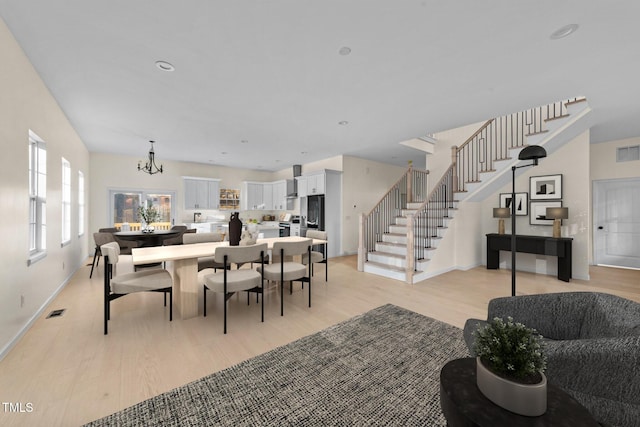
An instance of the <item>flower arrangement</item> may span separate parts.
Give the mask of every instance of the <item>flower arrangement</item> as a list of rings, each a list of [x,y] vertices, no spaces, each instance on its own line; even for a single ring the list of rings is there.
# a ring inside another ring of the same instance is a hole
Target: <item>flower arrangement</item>
[[[156,222],[160,219],[160,215],[156,208],[153,206],[146,208],[141,205],[138,209],[138,214],[141,219],[148,225],[152,223]]]
[[[500,318],[496,317],[486,326],[480,328],[474,332],[476,338],[474,350],[484,365],[497,375],[525,384],[535,384],[541,380],[541,374],[546,368],[546,358],[543,352],[542,337],[535,329],[528,328],[521,323],[514,322],[512,317],[508,317],[506,322]]]

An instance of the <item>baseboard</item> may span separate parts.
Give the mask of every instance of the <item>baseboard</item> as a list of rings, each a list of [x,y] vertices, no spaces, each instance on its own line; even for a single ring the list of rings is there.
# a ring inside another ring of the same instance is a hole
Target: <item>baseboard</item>
[[[66,277],[60,285],[45,301],[41,306],[24,325],[20,330],[0,351],[0,362],[4,358],[26,333],[40,316],[44,313],[47,308],[69,282],[79,268],[78,266],[70,275]]]

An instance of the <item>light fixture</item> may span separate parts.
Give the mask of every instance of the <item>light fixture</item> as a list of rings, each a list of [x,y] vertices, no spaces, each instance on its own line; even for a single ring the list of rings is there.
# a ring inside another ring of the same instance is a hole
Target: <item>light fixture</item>
[[[344,46],[339,49],[339,54],[343,56],[349,55],[351,52],[351,48]]]
[[[568,208],[564,207],[553,207],[551,208],[546,208],[545,219],[554,219],[553,228],[553,238],[561,238],[561,219],[568,219]]]
[[[348,125],[350,123],[347,121],[343,121],[345,120],[338,122],[339,125],[344,126]]]
[[[175,68],[171,63],[164,61],[159,60],[155,62],[156,67],[161,70],[167,72],[172,72],[176,69]]]
[[[503,219],[511,217],[511,213],[509,208],[493,208],[493,217],[499,219],[498,224],[498,234],[502,234],[501,235],[505,234],[505,223]]]
[[[512,288],[512,296],[516,296],[516,207],[517,203],[515,203],[516,198],[515,189],[515,169],[532,166],[537,166],[539,158],[544,158],[547,154],[545,149],[542,146],[532,145],[526,147],[520,151],[518,158],[520,160],[532,160],[532,163],[518,166],[512,166],[512,188],[511,201],[511,250]]]
[[[579,24],[570,24],[562,27],[553,32],[550,36],[550,39],[555,40],[563,38],[568,36],[575,32],[579,28]]]
[[[150,139],[151,147],[148,154],[148,159],[144,166],[145,167],[141,167],[141,161],[138,162],[138,171],[142,171],[151,175],[158,173],[163,173],[163,166],[158,167],[155,162],[155,154],[153,144],[156,142]]]

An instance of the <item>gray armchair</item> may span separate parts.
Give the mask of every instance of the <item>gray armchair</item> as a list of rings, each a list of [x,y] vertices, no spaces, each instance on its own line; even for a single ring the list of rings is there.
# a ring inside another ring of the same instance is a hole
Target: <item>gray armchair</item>
[[[599,422],[613,425],[626,426],[636,425],[640,417],[640,304],[614,295],[590,292],[568,292],[499,298],[490,300],[487,319],[511,317],[515,320],[535,329],[545,338],[545,352],[547,356],[547,377],[550,382],[562,388],[585,406]],[[473,347],[475,339],[473,332],[487,321],[476,319],[468,319],[464,328],[464,337],[470,352],[474,355]]]

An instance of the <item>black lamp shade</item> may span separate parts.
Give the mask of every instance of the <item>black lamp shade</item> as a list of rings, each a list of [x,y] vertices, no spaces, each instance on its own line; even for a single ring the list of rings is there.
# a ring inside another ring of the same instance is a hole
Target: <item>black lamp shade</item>
[[[546,151],[543,147],[535,145],[531,145],[526,147],[520,151],[518,158],[520,160],[535,160],[546,157],[547,155]]]

